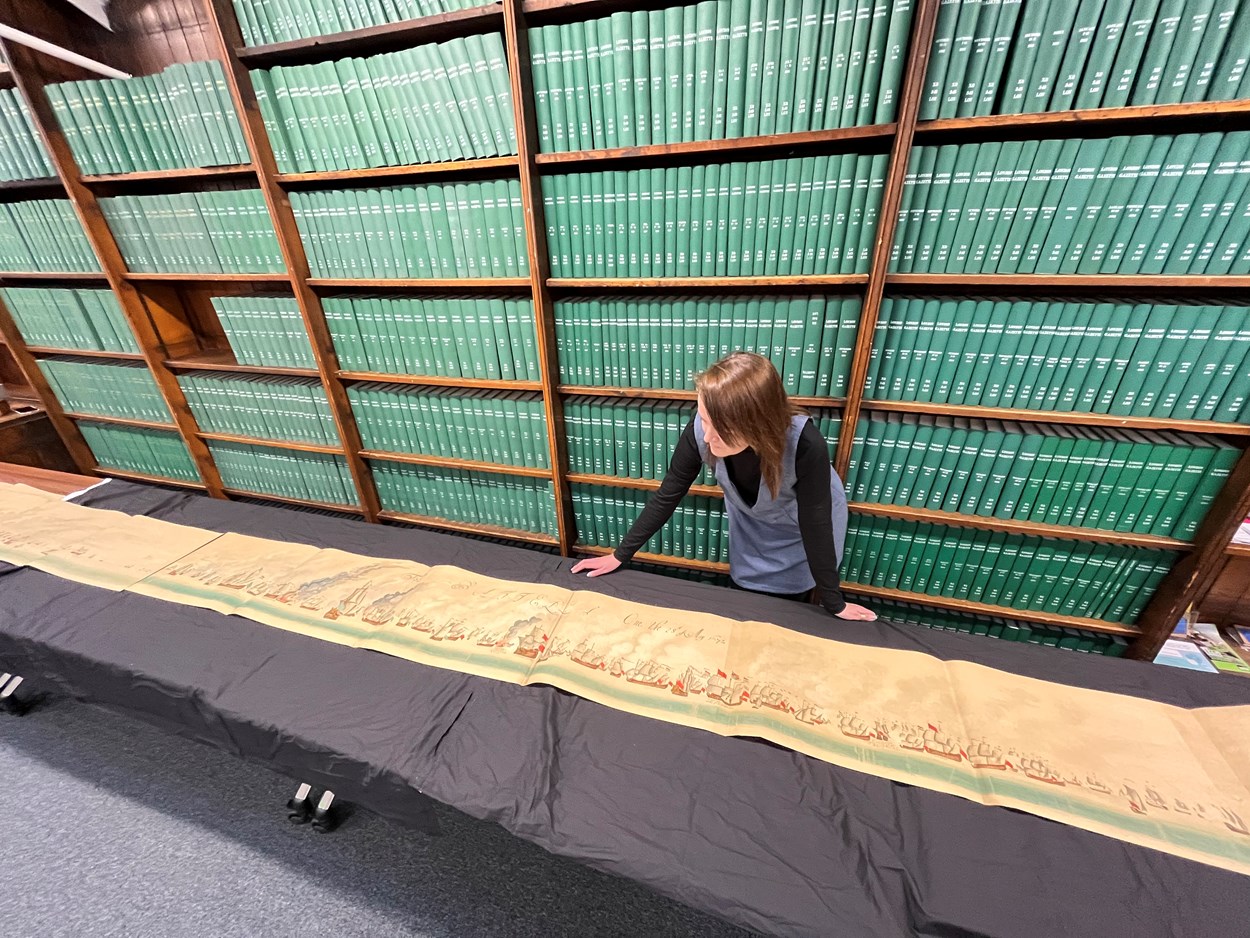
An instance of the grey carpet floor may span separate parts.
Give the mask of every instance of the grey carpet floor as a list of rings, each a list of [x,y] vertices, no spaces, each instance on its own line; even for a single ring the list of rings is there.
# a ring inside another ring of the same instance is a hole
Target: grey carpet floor
[[[501,829],[441,807],[442,836],[427,837],[360,810],[330,836],[287,823],[282,807],[295,785],[283,776],[112,712],[74,702],[57,701],[20,718],[0,713],[0,934],[35,938],[185,936],[430,936],[692,936],[700,938],[745,938],[749,934],[634,884],[557,858]]]

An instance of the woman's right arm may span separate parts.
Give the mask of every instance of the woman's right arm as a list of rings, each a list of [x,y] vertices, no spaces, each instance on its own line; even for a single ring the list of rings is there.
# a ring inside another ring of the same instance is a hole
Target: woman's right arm
[[[634,555],[673,515],[679,503],[700,473],[703,463],[694,437],[693,420],[688,423],[679,440],[660,488],[650,498],[625,537],[610,557],[617,561],[616,565],[605,564],[609,557],[582,560],[571,569],[575,573],[587,570],[593,575],[610,572],[618,566],[629,561]]]

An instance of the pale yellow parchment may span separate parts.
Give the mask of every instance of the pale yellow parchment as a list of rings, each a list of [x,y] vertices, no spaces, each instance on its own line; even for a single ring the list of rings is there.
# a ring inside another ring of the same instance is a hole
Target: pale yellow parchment
[[[41,569],[48,573],[111,590],[122,590],[219,537],[219,533],[118,512],[84,508],[55,498],[50,500],[7,486],[0,493],[0,559]]]

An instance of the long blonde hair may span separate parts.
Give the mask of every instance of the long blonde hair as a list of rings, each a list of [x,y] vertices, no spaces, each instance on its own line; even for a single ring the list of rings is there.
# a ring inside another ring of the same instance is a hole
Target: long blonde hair
[[[779,375],[771,361],[758,354],[734,351],[695,376],[695,388],[708,416],[724,440],[732,445],[747,444],[759,455],[762,479],[775,499],[779,493],[783,471],[782,462],[791,416],[803,412],[790,402]]]

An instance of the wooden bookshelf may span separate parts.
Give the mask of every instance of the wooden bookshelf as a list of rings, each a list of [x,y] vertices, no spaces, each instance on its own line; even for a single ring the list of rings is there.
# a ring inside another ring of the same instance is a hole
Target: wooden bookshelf
[[[86,349],[70,349],[27,345],[27,349],[32,355],[41,356],[73,356],[108,360],[143,361],[145,357],[140,353],[135,353]]]
[[[70,412],[66,411],[65,416],[73,420],[90,421],[128,427],[178,432],[178,427],[172,423],[94,414],[81,412]]]
[[[234,179],[254,180],[256,173],[255,167],[249,164],[239,165],[177,168],[173,169],[138,171],[129,173],[85,175],[81,180],[85,186],[113,186],[159,182],[183,183],[189,187],[201,182]]]
[[[917,122],[915,133],[920,144],[946,143],[966,139],[1007,139],[1015,133],[1031,138],[1099,136],[1135,133],[1168,133],[1203,132],[1211,129],[1214,119],[1220,122],[1220,131],[1250,128],[1250,99],[1225,101],[1209,101],[1019,114],[1006,114],[924,121]]]
[[[262,285],[266,284],[287,285],[290,281],[289,275],[274,273],[243,273],[209,272],[190,273],[186,272],[127,272],[122,275],[125,280],[136,283],[183,283],[194,284],[219,282]]]
[[[352,382],[382,382],[394,384],[416,385],[438,387],[475,389],[542,391],[541,382],[524,380],[504,380],[448,377],[368,372],[341,371],[337,373],[342,380]]]
[[[232,373],[297,377],[320,377],[318,369],[244,364],[239,364],[230,351],[206,351],[198,354],[165,361],[166,367],[175,372],[200,371],[211,371]]]
[[[848,502],[849,513],[944,525],[960,528],[969,528],[1020,535],[1152,549],[1188,551],[1193,547],[1191,542],[1169,537],[1022,521],[923,509],[888,504]],[[566,477],[570,483],[599,485],[651,491],[658,490],[662,479],[640,479],[584,473],[568,473]],[[720,486],[692,485],[689,494],[723,499],[724,494]]]
[[[128,470],[119,470],[101,466],[97,466],[90,471],[96,475],[103,477],[109,477],[138,482],[151,483],[199,491],[205,491],[205,484],[170,478],[163,476],[147,474]]]
[[[277,183],[278,169],[247,67],[237,55],[243,39],[230,0],[211,0],[207,5],[209,54],[222,62],[231,99],[238,114],[252,163],[257,167],[261,191],[273,225],[289,280],[314,352],[321,382],[327,395],[336,430],[365,521],[376,521],[381,505],[372,477],[361,455],[361,437],[342,382],[338,377],[339,363],[320,300],[309,284],[310,267],[289,198]],[[313,53],[324,59],[327,46],[315,42],[306,49],[269,49],[268,64],[299,61],[298,55]],[[384,32],[374,31],[368,37],[357,35],[347,42],[357,50],[370,41],[387,42]]]
[[[686,401],[694,402],[698,397],[694,389],[662,389],[577,385],[558,385],[558,393],[567,396],[584,396],[635,399]],[[846,399],[842,397],[830,397],[795,395],[789,395],[790,401],[803,408],[837,408],[845,405]]]
[[[381,290],[446,292],[476,294],[509,291],[515,292],[529,288],[530,280],[522,278],[445,279],[387,278],[310,278],[305,281],[310,287],[340,291],[346,289],[377,291]]]
[[[367,459],[394,462],[438,468],[452,469],[545,479],[552,479],[552,473],[550,469],[471,460],[436,455],[394,452],[382,450],[362,450],[360,455]]]
[[[249,68],[264,68],[276,65],[295,65],[354,55],[372,54],[502,28],[501,5],[494,3],[477,7],[328,35],[250,47],[239,44],[233,50],[238,59]]]
[[[554,536],[485,524],[461,522],[435,517],[386,510],[378,513],[381,520],[402,522],[452,532],[474,534],[489,537],[507,539],[555,547],[560,546],[559,539]]]
[[[1084,425],[1164,431],[1177,431],[1235,436],[1250,436],[1250,425],[1224,422],[1124,416],[1064,411],[1049,411],[937,403],[865,399],[862,403],[863,408],[876,411],[944,415],[987,419]]]
[[[632,292],[698,289],[702,290],[739,291],[768,291],[791,287],[802,288],[841,287],[862,286],[868,284],[868,274],[839,274],[831,275],[755,277],[671,277],[649,278],[548,278],[547,287],[557,291],[572,291],[576,290]]]
[[[285,450],[343,456],[342,447],[307,442],[254,437],[242,435],[200,431],[198,435],[200,439],[244,444]]]
[[[1250,545],[1242,544],[1234,544],[1230,543],[1224,552],[1230,556],[1246,558],[1250,558]]]
[[[103,283],[108,279],[103,272],[16,272],[6,271],[0,273],[0,285],[18,285],[24,282],[47,282],[88,283],[99,284]]]
[[[7,45],[17,66],[10,76],[26,99],[58,172],[56,179],[0,184],[0,200],[46,193],[69,198],[103,267],[98,273],[0,272],[0,285],[107,285],[115,292],[143,351],[139,355],[27,347],[0,303],[0,332],[82,469],[94,470],[94,458],[76,429],[75,419],[110,419],[63,413],[35,364],[35,355],[69,355],[144,361],[173,413],[174,425],[136,424],[176,431],[189,448],[208,494],[290,503],[553,547],[564,554],[608,551],[577,544],[569,485],[594,483],[652,490],[658,482],[568,473],[563,399],[572,395],[627,399],[694,401],[694,391],[561,385],[552,297],[602,294],[725,293],[843,294],[863,297],[845,397],[795,397],[797,405],[841,410],[835,469],[846,479],[858,424],[864,410],[1198,433],[1250,443],[1250,424],[873,400],[863,393],[881,304],[889,294],[1145,297],[1250,299],[1250,276],[933,274],[890,273],[889,264],[907,164],[914,146],[953,142],[1250,129],[1250,100],[919,121],[920,98],[940,0],[917,0],[896,121],[868,126],[737,139],[539,154],[526,27],[605,16],[622,8],[618,0],[516,0],[327,36],[244,49],[230,0],[189,0],[195,16],[153,23],[136,9],[118,10],[117,32],[90,35],[91,53],[144,74],[178,61],[213,59],[222,63],[251,158],[244,166],[82,176],[41,92],[45,83],[90,77],[74,68]],[[550,273],[539,181],[543,175],[604,169],[775,158],[823,152],[889,152],[889,158],[868,273],[820,276],[655,278],[552,278]],[[477,160],[313,173],[278,173],[248,70],[366,55],[464,35],[503,31],[517,132],[518,154]],[[516,174],[526,221],[527,277],[462,279],[312,278],[288,194],[306,188],[345,188]],[[533,300],[540,374],[537,381],[498,381],[343,370],[321,309],[323,294],[528,294]],[[224,487],[205,441],[226,440],[282,447],[283,443],[201,431],[176,381],[187,370],[320,378],[344,447],[307,450],[340,453],[349,467],[361,507],[343,507]],[[275,274],[129,272],[97,204],[99,194],[133,188],[156,191],[235,186],[253,181],[263,194],[288,273]],[[543,396],[552,471],[364,449],[345,386],[370,381],[419,386],[537,392]],[[1178,609],[1199,594],[1205,564],[1228,553],[1231,531],[1250,509],[1250,456],[1245,456],[1192,542],[860,503],[851,510],[880,517],[1180,552],[1183,556],[1135,627],[865,586],[846,587],[857,595],[1134,637],[1131,655],[1148,659],[1167,636]],[[382,460],[551,479],[556,499],[557,537],[383,511],[368,461]],[[315,354],[316,369],[239,365],[213,332],[189,313],[192,295],[250,295],[272,289],[293,294]],[[639,560],[717,573],[726,565],[639,554]],[[717,487],[701,486],[693,494],[716,495]]]
[[[726,563],[644,552],[640,551],[633,556],[635,561],[682,569],[728,575],[730,565]],[[574,546],[574,553],[592,556],[605,556],[614,552],[614,548],[579,543]]]
[[[324,502],[307,499],[290,497],[246,489],[227,487],[223,492],[228,496],[261,500],[290,505],[315,508],[348,514],[362,515],[363,511],[358,505],[347,505],[331,502]]]
[[[1170,537],[1043,523],[964,514],[887,504],[850,502],[847,508],[853,513],[888,518],[999,532],[1017,535],[1109,544],[1121,546],[1163,550],[1190,551],[1194,545],[1190,542]]]
[[[517,156],[501,156],[450,162],[443,162],[344,170],[279,174],[276,178],[278,183],[286,188],[303,187],[313,188],[338,184],[347,186],[398,183],[406,181],[420,182],[429,179],[459,178],[483,176],[496,177],[517,173],[519,162]]]
[[[1098,619],[1049,613],[964,600],[935,595],[850,583],[842,584],[843,591],[851,595],[910,603],[958,612],[997,617],[1049,626],[1071,628],[1136,638],[1141,636],[1140,630],[1135,627]]]
[[[101,263],[102,275],[93,275],[90,280],[103,280],[112,289],[143,354],[144,362],[151,374],[209,495],[222,496],[221,480],[205,443],[197,437],[198,427],[175,376],[164,365],[166,341],[177,343],[189,340],[188,332],[161,302],[148,302],[127,276],[127,266],[93,191],[82,183],[82,175],[42,88],[49,83],[88,77],[76,66],[42,57],[26,47],[0,41],[0,45],[14,69],[18,87],[93,252]]]
[[[892,288],[911,290],[938,288],[958,288],[965,291],[1045,291],[1051,293],[1076,290],[1113,295],[1162,289],[1172,291],[1179,290],[1207,293],[1218,291],[1250,292],[1250,276],[1160,275],[976,274],[891,273],[885,276],[886,284]]]
[[[591,150],[536,153],[535,162],[547,173],[584,171],[598,167],[617,168],[619,164],[658,165],[690,161],[699,156],[706,161],[724,161],[759,158],[772,158],[805,155],[833,150],[840,152],[855,149],[855,144],[865,141],[887,142],[896,133],[897,125],[892,123],[856,127],[737,138]]]
[[[28,199],[64,197],[64,188],[59,179],[54,177],[43,178],[16,180],[0,180],[0,201],[12,201]]]
[[[566,474],[567,481],[576,484],[588,484],[627,488],[650,491],[659,490],[662,480],[627,478],[623,477],[571,472]],[[694,496],[705,496],[717,498],[723,498],[723,491],[718,485],[691,485],[688,494]]]

